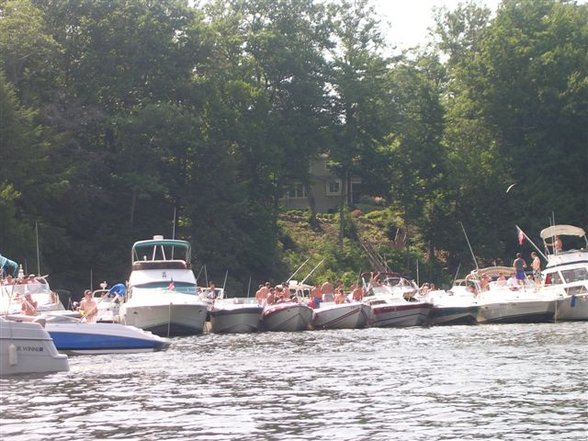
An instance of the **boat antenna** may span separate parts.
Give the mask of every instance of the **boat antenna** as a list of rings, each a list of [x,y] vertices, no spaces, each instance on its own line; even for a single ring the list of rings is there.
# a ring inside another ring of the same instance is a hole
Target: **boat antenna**
[[[226,285],[228,274],[228,268],[226,271],[224,280],[223,285],[223,293]]]
[[[36,220],[35,224],[36,236],[36,244],[37,264],[37,274],[41,275],[40,264],[40,260],[39,241],[38,227],[38,223]]]
[[[460,268],[461,268],[461,261],[460,261],[453,280],[452,286],[454,286],[458,276]]]
[[[202,264],[201,267],[197,276],[196,277],[196,282],[197,282],[199,278],[204,266]]]
[[[173,218],[172,235],[172,239],[175,239],[176,229],[176,217],[177,209],[178,208],[174,207]]]
[[[466,240],[471,254],[474,261],[475,266],[476,270],[479,270],[479,268],[474,254],[469,240],[463,224],[460,220],[459,223],[461,226]]]
[[[247,298],[249,298],[250,294],[251,282],[252,278],[250,274],[248,285]]]
[[[286,280],[286,283],[290,282],[290,281],[298,272],[310,259],[312,257],[309,257],[303,264],[299,266],[297,270]]]
[[[322,259],[311,271],[300,283],[301,284],[303,284],[312,274],[324,261],[326,259]]]

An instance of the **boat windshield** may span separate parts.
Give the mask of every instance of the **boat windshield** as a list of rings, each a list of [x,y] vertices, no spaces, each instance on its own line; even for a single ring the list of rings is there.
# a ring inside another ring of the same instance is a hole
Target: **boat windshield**
[[[157,281],[155,282],[151,282],[138,285],[135,285],[134,289],[138,288],[143,290],[148,289],[172,289],[177,292],[197,295],[196,285],[192,283],[186,282],[173,282]],[[173,284],[173,287],[169,286]]]
[[[566,283],[578,282],[583,281],[588,281],[588,269],[585,267],[579,267],[581,268],[576,268],[568,270],[562,270],[561,272],[564,279]]]

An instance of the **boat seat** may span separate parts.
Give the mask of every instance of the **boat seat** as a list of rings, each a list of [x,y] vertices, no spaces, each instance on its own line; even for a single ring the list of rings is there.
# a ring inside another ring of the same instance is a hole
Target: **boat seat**
[[[168,261],[137,261],[133,262],[132,267],[133,270],[163,269],[187,269],[186,262],[180,260]]]

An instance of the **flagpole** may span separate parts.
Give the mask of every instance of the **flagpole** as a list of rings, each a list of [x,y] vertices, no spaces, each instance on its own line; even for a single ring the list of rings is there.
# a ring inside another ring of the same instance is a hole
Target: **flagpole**
[[[522,234],[532,245],[545,260],[548,260],[546,256],[544,254],[522,229],[517,225],[515,225],[517,229],[519,235]]]

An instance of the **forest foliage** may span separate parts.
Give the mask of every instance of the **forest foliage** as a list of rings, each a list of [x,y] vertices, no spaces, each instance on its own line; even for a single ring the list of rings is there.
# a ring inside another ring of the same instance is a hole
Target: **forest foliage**
[[[473,266],[463,230],[467,231],[476,259],[508,261],[518,249],[515,224],[534,237],[552,221],[586,227],[588,164],[588,5],[564,0],[504,0],[495,13],[473,2],[460,4],[455,10],[438,9],[428,45],[401,51],[384,43],[385,23],[381,23],[368,0],[212,0],[196,4],[186,0],[0,0],[0,253],[50,277],[53,286],[77,290],[104,279],[114,283],[128,277],[131,243],[159,234],[190,240],[194,248],[194,269],[206,266],[208,277],[222,280],[226,274],[240,291],[265,279],[283,280],[310,256],[315,263],[325,259],[315,279],[344,278],[350,282],[369,265],[357,241],[367,237],[395,269],[414,272],[414,261],[421,261],[432,277],[449,278],[461,266]],[[359,228],[371,213],[355,217],[344,193],[338,214],[322,222],[312,210],[304,215],[305,230],[284,220],[279,197],[292,179],[309,182],[309,161],[327,152],[333,169],[344,183],[352,176],[361,176],[365,193],[378,198],[376,229]],[[406,249],[394,250],[389,245],[393,227],[402,227],[410,236]],[[328,227],[338,232],[308,241],[309,232]]]

